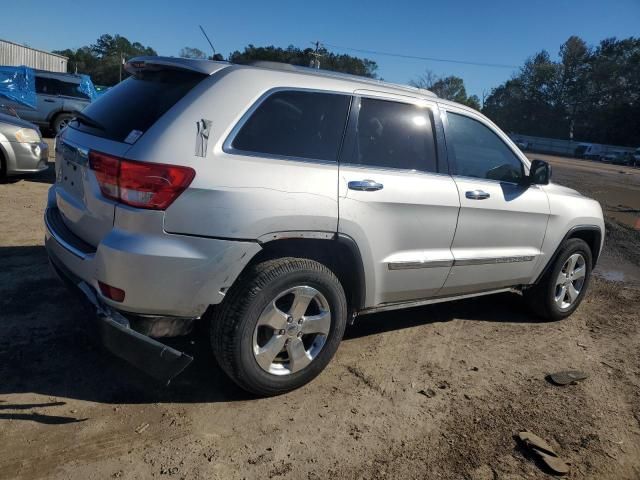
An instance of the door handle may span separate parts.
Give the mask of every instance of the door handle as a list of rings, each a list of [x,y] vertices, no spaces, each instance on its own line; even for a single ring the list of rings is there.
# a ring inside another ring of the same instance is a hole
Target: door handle
[[[474,200],[481,200],[486,199],[490,197],[490,194],[481,190],[477,189],[478,190],[468,191],[465,194],[466,198]]]
[[[383,189],[383,184],[375,182],[374,180],[365,179],[360,181],[352,181],[348,182],[348,188],[352,190],[363,191],[375,191]]]

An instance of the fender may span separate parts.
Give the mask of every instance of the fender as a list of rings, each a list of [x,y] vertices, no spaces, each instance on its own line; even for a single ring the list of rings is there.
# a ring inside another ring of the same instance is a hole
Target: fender
[[[567,240],[578,232],[585,231],[594,232],[596,235],[596,241],[598,248],[592,252],[593,263],[591,268],[595,268],[599,255],[602,244],[602,231],[600,227],[596,225],[578,225],[573,227],[567,232],[558,245],[555,251],[533,284],[537,285],[551,268],[557,257],[561,248]]]
[[[355,240],[346,234],[340,233],[321,231],[285,231],[281,232],[273,232],[262,236],[257,239],[259,243],[263,248],[273,242],[278,242],[284,240],[308,240],[326,242],[336,242],[347,250],[355,261],[355,269],[343,272],[353,276],[352,308],[354,313],[364,309],[366,300],[366,278],[362,256],[359,248]]]

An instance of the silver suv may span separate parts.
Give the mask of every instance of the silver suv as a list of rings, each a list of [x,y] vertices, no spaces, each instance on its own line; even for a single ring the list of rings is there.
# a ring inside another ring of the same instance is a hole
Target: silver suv
[[[104,344],[113,352],[166,382],[192,361],[189,356],[156,340],[189,333],[197,320],[208,326],[212,347],[220,366],[243,389],[269,396],[297,388],[318,375],[336,352],[347,323],[364,314],[506,291],[520,292],[542,318],[557,320],[572,314],[583,298],[602,245],[604,226],[600,205],[573,190],[549,183],[550,167],[543,161],[529,161],[506,135],[477,111],[439,98],[428,91],[334,73],[275,64],[245,65],[160,57],[140,57],[125,65],[132,76],[95,101],[59,136],[56,149],[56,183],[50,188],[46,215],[46,246],[53,266],[96,306]]]
[[[56,73],[39,70],[35,70],[36,109],[17,104],[13,106],[21,118],[36,124],[42,128],[49,129],[58,134],[76,114],[84,109],[91,101],[90,93],[83,86],[83,77],[79,75],[63,73]],[[92,89],[93,85],[87,85],[87,89]],[[89,82],[87,76],[85,82]]]

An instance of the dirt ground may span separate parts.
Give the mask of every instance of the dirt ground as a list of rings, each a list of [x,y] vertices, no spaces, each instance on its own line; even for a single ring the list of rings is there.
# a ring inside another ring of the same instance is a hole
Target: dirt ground
[[[513,435],[526,428],[547,439],[573,466],[569,478],[640,479],[640,232],[636,229],[640,204],[640,170],[545,156],[554,166],[554,179],[598,199],[605,208],[608,224],[606,249],[585,302],[573,316],[561,322],[540,323],[522,307],[519,296],[504,295],[363,317],[349,329],[336,357],[323,374],[306,387],[277,398],[257,399],[247,396],[223,376],[197,336],[181,345],[196,354],[196,362],[166,389],[101,350],[92,340],[89,316],[49,271],[43,244],[42,214],[52,173],[20,179],[0,186],[0,479],[129,479],[158,478],[195,479],[371,479],[394,478],[491,480],[550,477],[517,445]],[[557,387],[545,382],[545,374],[562,369],[582,369],[590,378],[576,385]]]

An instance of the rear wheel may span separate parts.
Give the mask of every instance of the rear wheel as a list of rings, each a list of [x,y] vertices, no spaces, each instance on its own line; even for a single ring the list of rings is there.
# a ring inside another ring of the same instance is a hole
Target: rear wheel
[[[590,280],[592,265],[592,256],[590,248],[584,240],[575,238],[567,241],[563,246],[557,256],[551,269],[546,273],[538,284],[524,292],[525,298],[531,309],[546,320],[560,320],[572,314],[578,307],[585,295]]]
[[[283,258],[264,262],[251,267],[230,290],[221,306],[217,309],[211,323],[211,343],[215,356],[223,370],[243,389],[259,395],[275,395],[295,389],[309,382],[322,371],[334,355],[343,336],[347,317],[347,306],[344,291],[338,279],[327,267],[315,261],[297,258]]]
[[[54,119],[52,123],[52,128],[55,134],[59,134],[61,130],[65,128],[74,116],[74,115],[67,113],[59,113]]]
[[[6,162],[3,155],[1,151],[0,152],[0,182],[2,182],[6,180],[7,175],[7,171]]]

